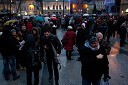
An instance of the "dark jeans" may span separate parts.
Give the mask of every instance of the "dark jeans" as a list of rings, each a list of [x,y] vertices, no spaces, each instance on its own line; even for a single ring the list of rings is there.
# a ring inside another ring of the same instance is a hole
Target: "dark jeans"
[[[72,51],[65,50],[67,51],[66,52],[67,59],[71,59],[71,55]]]
[[[34,73],[34,85],[38,85],[39,83],[39,69],[35,69],[34,71],[30,70],[26,70],[27,76],[27,85],[32,85],[32,73]]]
[[[20,54],[19,57],[19,61],[21,66],[24,67],[25,67],[26,63],[25,64],[27,55],[28,54],[24,53],[22,50],[18,53]]]
[[[18,54],[16,57],[16,69],[19,69],[20,67],[20,56]]]
[[[47,61],[48,70],[49,74],[49,78],[50,76],[52,79],[53,75],[53,69],[54,71],[55,81],[58,81],[59,79],[59,78],[58,65],[52,57],[46,57]]]
[[[15,56],[13,55],[11,56],[6,57],[8,58],[3,58],[3,66],[4,64],[3,73],[6,77],[7,76],[11,73],[14,77],[15,76],[17,75],[16,70],[16,63]]]
[[[121,35],[120,33],[120,45],[124,45],[126,37],[126,33],[122,33]]]
[[[82,79],[82,85],[100,85],[100,81],[102,80],[98,79],[100,80],[94,80]]]
[[[112,32],[109,31],[107,35],[107,41],[110,42],[110,37],[112,36]]]

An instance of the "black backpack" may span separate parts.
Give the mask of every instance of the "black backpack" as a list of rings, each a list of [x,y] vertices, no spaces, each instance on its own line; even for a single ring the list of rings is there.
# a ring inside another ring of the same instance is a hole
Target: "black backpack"
[[[42,65],[41,64],[40,51],[39,47],[37,46],[33,46],[35,47],[30,47],[28,51],[28,56],[27,54],[29,61],[28,62],[29,68],[34,69],[41,69]]]

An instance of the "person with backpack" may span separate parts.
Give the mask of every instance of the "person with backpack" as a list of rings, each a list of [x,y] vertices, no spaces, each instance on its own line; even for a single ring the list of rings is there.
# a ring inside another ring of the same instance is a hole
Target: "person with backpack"
[[[46,61],[48,67],[49,77],[49,81],[50,83],[53,79],[53,69],[54,71],[55,81],[55,85],[59,85],[59,77],[58,66],[58,62],[56,57],[58,57],[54,54],[58,53],[56,54],[60,54],[61,52],[61,44],[57,36],[56,36],[52,34],[51,33],[49,29],[45,29],[44,31],[44,35],[41,39],[41,46],[45,51],[46,55],[46,59],[47,63]]]
[[[32,34],[28,34],[26,38],[26,42],[23,48],[24,51],[26,55],[26,61],[25,59],[26,63],[26,67],[25,65],[26,69],[27,79],[27,85],[32,85],[32,73],[34,73],[34,85],[38,85],[39,83],[39,72],[42,67],[41,62],[40,49],[39,42],[38,38],[39,39],[36,35],[35,37],[35,33],[36,31],[38,36],[38,30],[37,32],[35,27],[32,31],[33,31]]]

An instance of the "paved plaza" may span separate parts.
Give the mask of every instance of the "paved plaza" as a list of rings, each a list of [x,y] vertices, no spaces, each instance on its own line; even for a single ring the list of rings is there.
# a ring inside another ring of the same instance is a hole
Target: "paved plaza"
[[[109,58],[110,76],[111,76],[110,85],[128,85],[128,45],[125,45],[125,47],[121,47],[120,49],[119,43],[119,39],[117,38],[111,38],[111,46],[112,44],[111,54],[107,57]],[[79,56],[78,52],[76,47],[74,47],[74,52],[73,50],[72,56],[73,60],[67,60],[65,55],[65,51],[66,50],[62,49],[62,52],[59,58],[60,61],[62,66],[61,70],[59,70],[60,76],[60,82],[59,80],[60,85],[82,85],[81,82],[82,78],[81,77],[81,63],[78,61],[76,61]],[[20,71],[17,71],[20,75],[21,76],[20,79],[19,79],[15,81],[14,82],[12,78],[11,77],[9,81],[7,81],[3,78],[2,71],[3,67],[2,60],[2,56],[0,55],[0,85],[26,85],[26,74],[24,70]],[[42,68],[40,72],[40,85],[54,85],[54,81],[50,83],[49,84],[48,79],[49,75],[48,77],[47,65],[42,64]],[[64,31],[60,30],[58,30],[58,35],[60,39],[62,38]]]

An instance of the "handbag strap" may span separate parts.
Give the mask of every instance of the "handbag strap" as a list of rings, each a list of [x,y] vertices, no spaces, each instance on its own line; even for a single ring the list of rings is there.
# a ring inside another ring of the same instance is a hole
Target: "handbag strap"
[[[57,55],[53,57],[56,59],[57,59],[57,63],[59,66],[59,71],[61,69],[61,65],[57,57]],[[54,47],[52,43],[51,43],[53,51],[54,52],[56,52],[54,55],[57,54],[55,47]]]

